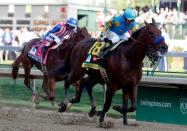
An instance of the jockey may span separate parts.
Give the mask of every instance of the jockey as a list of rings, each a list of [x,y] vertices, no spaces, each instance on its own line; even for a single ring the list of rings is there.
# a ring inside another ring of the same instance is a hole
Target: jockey
[[[127,9],[126,9],[122,15],[115,17],[114,17],[106,23],[106,29],[107,29],[103,36],[102,36],[101,40],[103,40],[108,41],[111,45],[112,43],[112,47],[121,40],[127,41],[130,36],[131,32],[136,30],[137,28],[137,23],[135,21],[136,15],[136,11],[133,9],[129,8]],[[105,59],[105,57],[109,54],[110,50],[108,48],[103,54],[102,51],[99,55],[101,61]],[[103,50],[105,50],[104,48]]]
[[[77,20],[73,18],[69,18],[65,23],[63,22],[61,22],[56,25],[45,34],[42,41],[40,46],[37,50],[36,52],[37,52],[35,56],[37,57],[39,56],[43,61],[43,52],[50,46],[55,46],[51,44],[53,43],[53,44],[58,47],[58,45],[62,44],[64,40],[69,38],[72,34],[76,32],[77,26]]]
[[[62,44],[62,42],[66,39],[70,37],[70,35],[71,35],[76,32],[77,24],[77,20],[73,18],[69,18],[66,22],[67,23],[61,22],[56,25],[44,35],[42,44],[46,45],[44,46],[46,47],[50,46],[52,42],[56,42],[54,43],[58,45]]]

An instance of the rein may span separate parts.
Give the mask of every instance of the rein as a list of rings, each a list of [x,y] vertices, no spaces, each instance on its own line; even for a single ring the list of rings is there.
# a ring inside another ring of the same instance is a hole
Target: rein
[[[139,41],[133,37],[132,36],[131,34],[130,39],[132,40],[136,43],[140,43],[138,45],[142,46],[146,46],[149,47],[149,45],[148,45],[143,42]]]
[[[131,39],[136,43],[138,43],[142,45],[143,46],[148,46],[148,45],[143,43],[143,42],[137,40],[131,36],[130,35],[130,39]]]
[[[135,43],[139,43],[139,45],[140,45],[153,48],[154,47],[152,47],[149,45],[137,40],[138,39],[133,38],[131,34],[130,39],[132,39]],[[155,39],[153,44],[156,45],[157,45],[161,42],[160,41],[164,40],[164,37],[162,35],[158,35],[160,36],[156,37],[156,39]],[[148,32],[146,27],[145,26],[147,35],[149,38],[150,41],[151,39],[151,38]]]

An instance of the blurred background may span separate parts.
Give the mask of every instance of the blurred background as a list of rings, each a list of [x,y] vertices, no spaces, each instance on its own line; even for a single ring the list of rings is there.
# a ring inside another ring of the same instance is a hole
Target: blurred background
[[[164,61],[166,65],[159,68],[165,71],[169,69],[174,70],[182,70],[187,68],[186,60],[184,55],[187,48],[187,41],[186,43],[187,35],[187,0],[121,0],[81,0],[77,1],[73,0],[11,0],[0,0],[0,7],[1,11],[0,16],[0,45],[5,45],[4,42],[6,38],[2,37],[4,33],[11,33],[12,38],[8,38],[11,42],[10,46],[17,46],[22,47],[24,42],[37,37],[42,37],[46,31],[56,24],[61,21],[66,21],[67,18],[72,17],[78,19],[78,25],[81,27],[86,27],[92,35],[92,37],[98,37],[106,21],[107,21],[116,15],[120,15],[126,8],[130,7],[136,9],[138,16],[136,20],[141,26],[144,22],[144,20],[151,23],[151,19],[154,18],[160,27],[167,42],[169,46],[169,51],[185,52],[178,58],[168,58]],[[0,50],[0,62],[5,62],[13,60],[16,58],[16,52],[7,52]],[[175,54],[176,57],[180,54]]]

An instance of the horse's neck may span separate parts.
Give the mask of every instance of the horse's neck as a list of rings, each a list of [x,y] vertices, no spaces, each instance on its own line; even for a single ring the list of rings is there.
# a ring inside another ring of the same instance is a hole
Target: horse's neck
[[[127,52],[124,53],[126,54],[124,54],[127,59],[129,60],[133,60],[133,61],[136,65],[141,64],[145,56],[146,52],[146,47],[143,45],[134,41],[130,41]],[[141,41],[143,40],[141,40],[137,39],[141,37],[137,37],[136,40]],[[124,48],[126,48],[125,45]]]

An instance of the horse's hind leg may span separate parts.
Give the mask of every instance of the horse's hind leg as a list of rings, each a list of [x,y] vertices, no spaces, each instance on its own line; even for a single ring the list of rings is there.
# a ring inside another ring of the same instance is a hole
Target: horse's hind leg
[[[33,90],[31,86],[30,79],[30,74],[32,66],[32,64],[30,63],[23,63],[24,73],[25,71],[25,76],[24,83],[28,89],[30,89],[33,93]]]
[[[97,113],[96,110],[96,102],[92,92],[93,87],[97,84],[97,83],[96,79],[89,79],[91,80],[87,82],[89,83],[84,86],[88,87],[86,88],[89,96],[90,97],[91,105],[91,110],[89,112],[89,116],[91,117]]]
[[[44,76],[43,81],[42,87],[47,96],[45,96],[39,95],[43,98],[51,101],[54,101],[55,97],[55,92],[54,94],[55,90],[55,79],[53,78],[48,78],[48,76]]]

